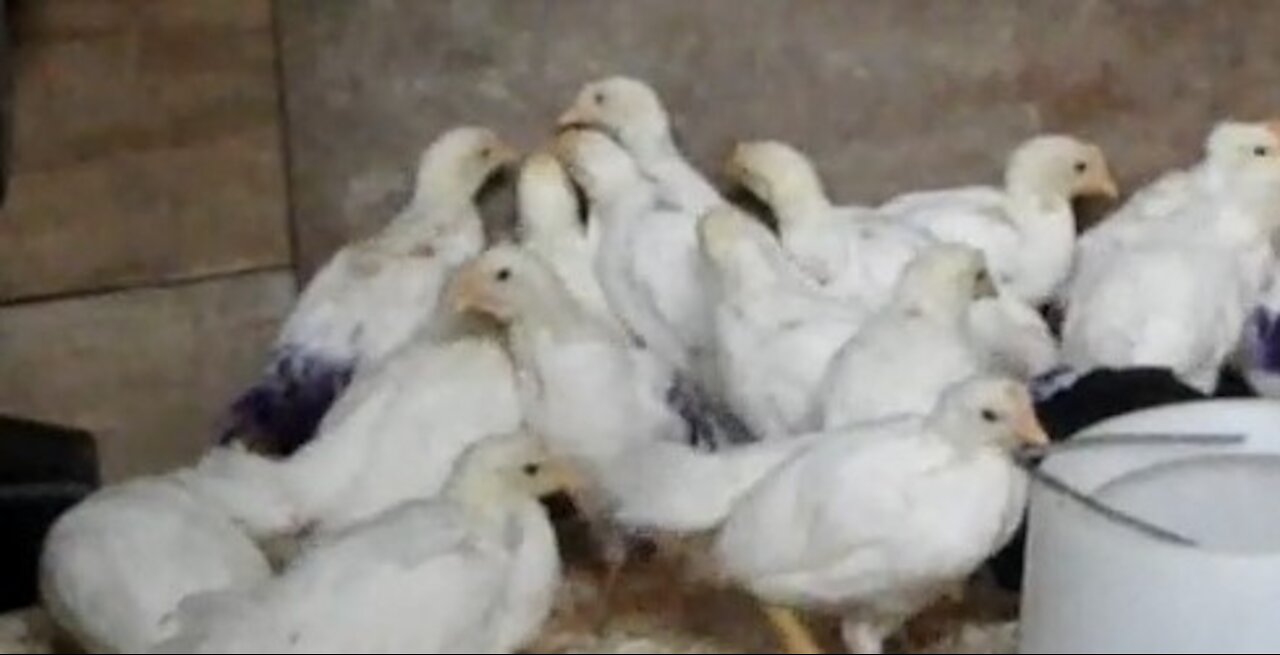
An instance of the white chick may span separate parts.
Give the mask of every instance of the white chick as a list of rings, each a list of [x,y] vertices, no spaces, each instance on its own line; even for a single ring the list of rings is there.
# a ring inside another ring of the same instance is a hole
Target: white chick
[[[648,85],[638,80],[624,77],[612,77],[586,84],[559,121],[561,127],[587,127],[605,131],[620,143],[635,160],[644,176],[650,180],[662,202],[684,213],[699,216],[723,201],[715,187],[685,159],[675,141],[667,111],[657,93]]]
[[[715,316],[717,360],[726,400],[762,438],[787,436],[816,429],[820,420],[815,407],[827,369],[842,346],[858,332],[870,312],[853,301],[839,301],[824,295],[782,250],[774,236],[759,222],[728,205],[713,210],[700,222],[701,247],[719,284]]]
[[[463,451],[486,437],[516,431],[523,422],[514,367],[501,345],[488,337],[471,337],[440,344],[424,338],[409,342],[377,367],[362,373],[325,419],[315,440],[290,458],[274,463],[303,519],[318,533],[340,530],[409,500],[433,497],[440,492]]]
[[[876,309],[888,304],[904,268],[937,240],[923,230],[887,218],[876,210],[856,206],[833,207],[810,160],[793,147],[780,142],[764,141],[741,144],[735,150],[727,166],[729,176],[763,201],[778,218],[780,240],[786,250],[828,294]],[[983,299],[972,306],[968,319],[969,327],[995,367],[1013,376],[1029,379],[1054,368],[1058,363],[1057,345],[1045,320],[1032,308],[1006,292],[997,298]]]
[[[57,623],[90,652],[138,653],[174,633],[170,615],[183,599],[198,593],[247,587],[271,576],[270,566],[253,539],[301,527],[286,494],[278,488],[268,462],[236,450],[216,449],[195,468],[161,476],[138,479],[103,489],[59,518],[47,537],[40,565],[41,599]]]
[[[724,574],[759,598],[787,653],[822,653],[791,607],[837,613],[843,617],[842,633],[851,653],[882,653],[884,640],[916,614],[967,577],[1010,540],[1023,517],[1028,480],[1011,455],[1021,444],[1040,446],[1049,442],[1037,420],[1026,388],[1010,379],[978,377],[950,387],[929,415],[833,431],[773,471],[739,502],[715,538],[715,559]]]
[[[967,329],[966,316],[975,300],[994,296],[996,292],[980,251],[959,244],[939,244],[921,254],[902,275],[893,302],[870,319],[862,330],[840,350],[828,371],[820,401],[823,429],[835,429],[859,422],[928,412],[946,388],[985,369],[984,358]]]
[[[704,447],[711,450],[754,438],[735,418],[705,399],[682,397],[693,389],[678,383],[676,372],[648,351],[615,334],[577,303],[554,273],[539,258],[515,246],[495,246],[462,268],[449,294],[457,309],[483,313],[508,326],[511,349],[518,367],[526,418],[555,452],[571,459],[597,480],[597,485],[608,494],[610,473],[617,467],[628,465],[622,455],[633,446],[662,441],[686,447]]]
[[[439,293],[452,269],[484,247],[483,225],[474,199],[480,188],[499,168],[513,161],[516,153],[488,128],[462,127],[443,133],[422,155],[413,196],[406,207],[378,234],[344,247],[313,277],[282,329],[263,377],[234,402],[222,441],[247,441],[275,454],[289,455],[311,439],[324,415],[357,370],[373,366],[433,319]]]
[[[727,176],[766,204],[777,218],[780,242],[787,252],[828,293],[837,298],[854,300],[865,306],[878,309],[889,302],[903,268],[934,241],[923,232],[898,222],[884,220],[872,209],[857,206],[837,207],[832,204],[812,163],[802,152],[787,144],[774,141],[739,143],[726,164]]]
[[[523,246],[543,259],[553,270],[576,300],[599,320],[607,322],[621,333],[625,329],[613,314],[595,273],[594,264],[600,236],[600,228],[597,221],[584,225],[580,215],[579,201],[568,173],[552,154],[539,152],[530,156],[522,166],[517,186],[519,241]]]
[[[711,343],[708,289],[697,242],[697,216],[682,212],[658,209],[653,188],[642,176],[634,161],[622,148],[601,132],[573,130],[562,133],[556,141],[556,154],[588,198],[592,207],[591,220],[600,222],[601,238],[594,268],[612,310],[645,346],[676,368],[705,380]]]
[[[461,460],[441,498],[406,503],[318,543],[298,558],[280,577],[250,590],[197,598],[184,604],[175,619],[182,631],[152,653],[408,653],[510,653],[532,641],[548,617],[561,575],[554,532],[537,497],[572,486],[572,474],[548,457],[538,441],[524,434],[490,438],[471,448]]]
[[[943,241],[962,243],[983,250],[999,288],[1036,308],[1052,300],[1070,273],[1076,241],[1077,228],[1071,202],[1074,197],[1101,195],[1114,198],[1119,193],[1102,151],[1096,146],[1068,136],[1051,135],[1032,138],[1015,150],[1009,160],[1003,188],[973,187],[910,193],[891,200],[878,208],[883,214],[925,231]]]
[[[1098,367],[1117,368],[1143,366],[1168,368],[1187,384],[1207,393],[1212,392],[1225,359],[1237,348],[1248,314],[1256,308],[1275,257],[1271,240],[1280,224],[1280,131],[1265,125],[1228,124],[1218,126],[1210,137],[1207,159],[1198,173],[1198,188],[1186,193],[1183,203],[1159,218],[1131,220],[1132,225],[1146,225],[1125,234],[1117,231],[1082,253],[1070,290],[1062,350],[1068,367],[1082,372]],[[1260,325],[1255,322],[1247,327],[1254,332]]]
[[[654,355],[610,329],[582,307],[541,259],[515,246],[496,246],[463,267],[449,293],[457,309],[483,313],[508,326],[511,349],[517,365],[527,423],[546,438],[551,451],[568,459],[584,472],[591,486],[580,495],[579,503],[600,542],[610,568],[606,586],[611,587],[627,556],[625,526],[613,521],[615,508],[630,496],[654,493],[647,485],[631,486],[627,481],[635,452],[661,442],[682,449],[700,448],[714,449],[755,438],[735,416],[678,379],[676,372]]]
[[[1215,125],[1204,145],[1204,158],[1191,168],[1168,172],[1134,194],[1123,206],[1081,237],[1077,257],[1082,260],[1095,256],[1105,257],[1109,249],[1155,240],[1200,239],[1213,222],[1213,212],[1191,210],[1194,206],[1231,201],[1239,171],[1255,158],[1273,156],[1275,134],[1280,133],[1280,121],[1272,123],[1247,123],[1227,121]]]

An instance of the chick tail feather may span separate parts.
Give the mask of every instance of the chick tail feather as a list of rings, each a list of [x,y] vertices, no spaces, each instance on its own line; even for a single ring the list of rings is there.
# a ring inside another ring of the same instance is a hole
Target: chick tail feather
[[[278,456],[291,455],[311,440],[325,414],[350,383],[354,370],[354,364],[311,356],[295,351],[284,351],[277,355],[264,377],[239,397],[230,407],[227,423],[219,438],[220,445],[241,442],[260,452]]]
[[[690,377],[678,375],[666,393],[666,401],[684,421],[687,427],[689,445],[701,450],[714,451],[727,447],[761,441],[759,436],[726,403],[707,392]]]
[[[695,533],[715,528],[726,519],[739,500],[772,472],[802,451],[821,441],[826,435],[816,433],[746,445],[716,453],[697,451],[685,445],[671,442],[659,442],[638,446],[621,459],[625,464],[610,472],[610,485],[619,501],[614,516],[617,522],[634,530],[653,530],[670,533]]]

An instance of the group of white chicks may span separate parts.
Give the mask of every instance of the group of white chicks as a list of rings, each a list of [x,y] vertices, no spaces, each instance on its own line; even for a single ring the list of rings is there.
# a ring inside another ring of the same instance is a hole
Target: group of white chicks
[[[1101,149],[1066,135],[1034,137],[1012,153],[1003,185],[911,193],[877,206],[834,206],[807,157],[781,142],[744,143],[733,151],[726,173],[772,209],[776,230],[733,206],[679,153],[660,97],[641,81],[614,77],[586,85],[562,118],[552,145],[525,158],[519,176],[517,238],[487,245],[475,196],[496,170],[517,160],[512,149],[486,128],[447,131],[424,152],[410,204],[380,233],[342,249],[309,285],[283,331],[269,375],[280,389],[301,381],[279,378],[334,365],[355,371],[309,442],[287,458],[266,458],[234,445],[216,448],[194,468],[107,488],[64,516],[50,534],[42,567],[44,601],[61,626],[94,653],[503,653],[529,645],[548,618],[562,573],[555,533],[538,497],[566,489],[590,523],[614,575],[636,537],[711,536],[705,555],[719,580],[755,596],[787,653],[822,652],[796,611],[836,614],[849,650],[876,654],[904,623],[969,576],[1009,540],[1022,521],[1028,484],[1016,451],[1048,443],[1031,403],[1030,381],[1062,369],[1159,365],[1205,390],[1237,347],[1273,276],[1271,234],[1280,223],[1280,123],[1223,123],[1212,131],[1202,163],[1164,176],[1079,240],[1071,200],[1082,195],[1119,195]],[[1037,309],[1049,303],[1065,310],[1061,344]]]

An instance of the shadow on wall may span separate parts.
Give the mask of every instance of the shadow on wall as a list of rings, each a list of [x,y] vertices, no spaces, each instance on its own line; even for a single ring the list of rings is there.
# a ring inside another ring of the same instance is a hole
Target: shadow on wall
[[[8,15],[12,8],[12,3],[5,0],[0,0],[0,207],[3,207],[7,194],[9,171],[10,150],[12,77],[11,72],[11,52]]]

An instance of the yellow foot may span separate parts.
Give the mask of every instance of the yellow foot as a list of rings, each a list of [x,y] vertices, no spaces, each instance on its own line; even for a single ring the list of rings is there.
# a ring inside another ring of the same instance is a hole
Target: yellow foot
[[[783,648],[782,652],[792,655],[820,654],[824,653],[809,629],[793,609],[772,605],[763,605],[762,609],[779,639]]]
[[[595,623],[596,632],[600,634],[604,633],[613,614],[617,598],[619,582],[627,561],[625,557],[617,560],[608,561],[600,583],[600,602]]]

